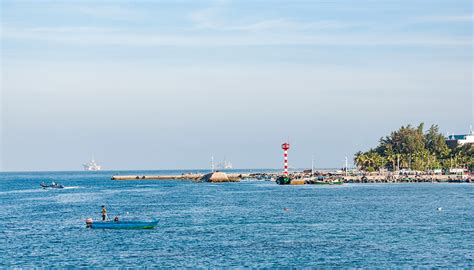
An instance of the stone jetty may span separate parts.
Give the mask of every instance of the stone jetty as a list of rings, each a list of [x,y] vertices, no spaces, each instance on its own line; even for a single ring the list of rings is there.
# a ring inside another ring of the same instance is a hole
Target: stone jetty
[[[355,175],[349,175],[333,174],[326,172],[317,172],[313,174],[302,172],[292,172],[289,176],[292,180],[291,185],[316,184],[356,183],[472,183],[474,176],[469,174],[461,175],[420,174],[414,175],[404,175],[389,173],[363,173]],[[269,181],[273,181],[281,175],[280,173],[259,173],[237,174],[236,173],[228,174],[224,172],[212,172],[214,173],[202,174],[191,173],[176,175],[120,175],[112,176],[111,180],[183,180],[199,182],[213,182],[217,183],[226,182],[238,182],[244,179],[252,179]]]
[[[196,180],[203,176],[201,175],[203,174],[184,174],[180,175],[120,175],[112,176],[111,180]]]
[[[112,176],[110,180],[189,180],[199,182],[238,182],[242,179],[251,177],[249,174],[227,174],[223,172],[212,172],[214,173],[202,174],[195,174],[189,173],[191,174],[171,175],[120,175]]]
[[[360,173],[356,175],[352,175],[332,174],[328,172],[307,173],[303,172],[293,172],[289,174],[289,176],[292,185],[311,184],[325,184],[348,183],[472,183],[474,176],[469,174],[459,175],[424,174],[408,175],[389,173]],[[250,174],[250,178],[263,180],[276,179],[281,174],[275,173],[256,173],[254,174]]]

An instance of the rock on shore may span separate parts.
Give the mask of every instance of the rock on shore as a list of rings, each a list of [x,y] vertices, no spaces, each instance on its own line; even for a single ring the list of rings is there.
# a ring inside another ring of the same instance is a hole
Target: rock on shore
[[[206,182],[215,182],[213,183],[222,182],[238,182],[241,180],[234,178],[229,178],[226,173],[222,172],[213,172],[203,175],[199,180],[199,181]]]

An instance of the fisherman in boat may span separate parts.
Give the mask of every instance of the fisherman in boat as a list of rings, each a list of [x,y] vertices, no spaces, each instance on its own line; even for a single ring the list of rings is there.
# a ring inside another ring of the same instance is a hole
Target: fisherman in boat
[[[107,211],[104,205],[102,205],[102,211],[101,209],[102,216],[102,220],[105,221],[107,217]]]

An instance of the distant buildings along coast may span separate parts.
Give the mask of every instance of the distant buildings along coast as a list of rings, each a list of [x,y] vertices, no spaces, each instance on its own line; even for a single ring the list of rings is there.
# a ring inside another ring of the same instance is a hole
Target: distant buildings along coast
[[[450,135],[448,134],[446,139],[446,143],[448,146],[449,147],[453,149],[459,146],[461,146],[467,144],[474,144],[474,133],[471,125],[470,129],[469,134],[459,135],[455,135],[454,133]]]

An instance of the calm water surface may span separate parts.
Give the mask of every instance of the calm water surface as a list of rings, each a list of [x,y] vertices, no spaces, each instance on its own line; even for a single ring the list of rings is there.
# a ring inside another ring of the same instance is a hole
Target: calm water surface
[[[271,182],[250,182],[214,184],[179,181],[110,181],[110,176],[120,172],[63,172],[59,173],[0,173],[0,267],[136,267],[140,266],[183,267],[228,267],[237,266],[270,267],[403,267],[409,266],[474,268],[474,184],[351,184],[340,186],[278,186]],[[107,204],[109,215],[119,214],[125,218],[160,218],[159,226],[154,230],[93,230],[85,228],[84,219],[88,217],[99,218],[101,204]],[[68,187],[62,190],[41,190],[38,184],[43,180],[60,182]]]

